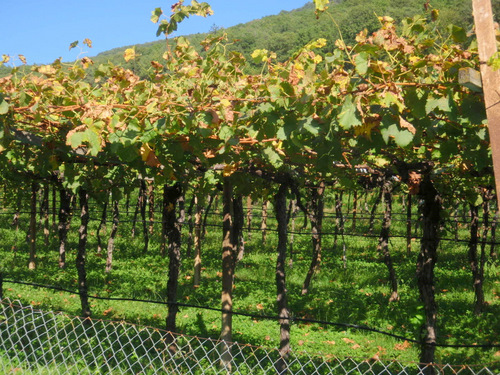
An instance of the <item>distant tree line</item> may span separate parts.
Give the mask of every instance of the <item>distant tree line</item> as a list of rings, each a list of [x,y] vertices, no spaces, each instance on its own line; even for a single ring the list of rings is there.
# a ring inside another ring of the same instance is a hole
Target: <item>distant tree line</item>
[[[443,30],[451,24],[472,30],[472,1],[454,0],[339,0],[328,9],[332,17],[315,18],[313,2],[309,2],[301,8],[291,11],[282,11],[277,15],[269,16],[227,28],[214,24],[207,33],[192,34],[187,36],[191,43],[202,50],[200,43],[209,33],[215,36],[226,33],[229,39],[236,42],[228,48],[243,54],[248,62],[248,73],[255,73],[260,65],[254,64],[250,54],[257,49],[266,49],[276,53],[280,60],[286,60],[307,43],[318,38],[325,38],[328,42],[321,52],[326,53],[333,51],[335,40],[342,38],[347,45],[356,43],[355,39],[358,32],[366,28],[369,34],[381,26],[377,16],[391,16],[398,24],[402,19],[422,13],[425,7],[431,7],[440,11],[438,22]],[[148,78],[151,73],[151,61],[161,61],[165,48],[165,40],[135,45],[136,52],[139,57],[127,63],[123,58],[124,50],[130,46],[121,47],[101,53],[91,59],[94,63],[92,69],[97,70],[102,63],[111,62],[132,70],[142,78]],[[500,14],[500,0],[492,0],[493,11],[495,15]],[[0,77],[8,74],[11,68],[0,66]]]

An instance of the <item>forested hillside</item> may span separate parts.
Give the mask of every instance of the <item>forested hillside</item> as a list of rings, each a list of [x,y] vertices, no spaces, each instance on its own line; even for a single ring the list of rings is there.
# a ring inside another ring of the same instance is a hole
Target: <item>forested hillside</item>
[[[434,0],[430,2],[422,0],[340,0],[329,8],[330,16],[315,17],[313,3],[309,2],[302,7],[293,11],[283,11],[277,15],[266,17],[225,29],[214,24],[208,33],[188,35],[190,42],[201,49],[200,42],[210,33],[216,36],[226,32],[230,40],[235,40],[231,48],[242,53],[250,64],[248,68],[250,72],[255,72],[257,65],[252,65],[251,53],[256,49],[265,49],[275,52],[279,60],[283,61],[307,43],[318,38],[325,38],[329,43],[322,49],[325,53],[333,50],[334,42],[341,37],[349,44],[354,43],[356,34],[365,27],[370,33],[381,26],[377,16],[392,16],[398,23],[401,19],[422,13],[425,7],[432,7],[439,10],[439,23],[444,30],[451,23],[469,30],[472,26],[472,2],[463,0]],[[148,77],[152,60],[161,61],[165,48],[164,40],[134,46],[139,57],[128,63],[124,63],[123,56],[126,46],[103,52],[92,58],[94,65],[93,69],[97,69],[100,63],[112,62],[130,69],[143,78]],[[500,14],[500,0],[492,0],[494,14]],[[0,65],[0,76],[6,75],[10,69]]]

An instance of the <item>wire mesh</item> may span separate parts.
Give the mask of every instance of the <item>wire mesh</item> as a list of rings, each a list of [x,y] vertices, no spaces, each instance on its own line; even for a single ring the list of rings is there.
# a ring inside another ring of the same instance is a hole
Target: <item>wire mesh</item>
[[[127,323],[79,318],[56,312],[46,312],[22,305],[19,301],[4,299],[0,304],[0,373],[5,374],[14,373],[33,374],[225,374],[230,372],[236,374],[264,374],[285,373],[278,366],[283,363],[278,350],[237,343],[227,343],[212,339],[173,334],[164,330]],[[396,361],[368,360],[363,361],[351,358],[340,358],[332,354],[313,354],[292,351],[285,360],[287,373],[308,375],[313,374],[354,374],[369,375],[390,374],[413,375],[433,373],[437,374],[484,375],[499,375],[498,371],[484,367],[441,365],[420,365],[416,363],[403,363]],[[224,350],[230,350],[230,362],[224,362]]]

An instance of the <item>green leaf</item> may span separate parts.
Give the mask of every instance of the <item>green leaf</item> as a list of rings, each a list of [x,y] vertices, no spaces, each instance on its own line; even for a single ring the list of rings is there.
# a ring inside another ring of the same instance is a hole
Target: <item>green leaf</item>
[[[450,112],[450,108],[449,101],[447,97],[435,98],[430,97],[427,101],[426,105],[425,106],[426,113],[428,114],[433,111],[433,110],[438,109],[444,112]]]
[[[448,30],[452,37],[455,43],[461,43],[465,42],[467,38],[467,34],[465,30],[465,29],[462,28],[455,25],[448,25]]]
[[[352,95],[347,95],[338,118],[340,126],[345,129],[349,129],[354,126],[358,126],[362,124],[360,117],[353,99]]]
[[[400,130],[396,124],[391,124],[386,128],[381,129],[381,134],[386,144],[388,143],[390,138],[393,138],[396,144],[400,147],[405,147],[409,145],[412,141],[414,136],[410,131],[406,130]]]
[[[307,119],[299,121],[300,126],[302,127],[310,133],[316,136],[319,132],[318,124],[314,122],[313,118],[311,117],[307,118]]]
[[[366,52],[362,52],[357,55],[356,55],[354,59],[356,64],[356,71],[360,74],[364,75],[367,72],[369,64],[369,56]]]
[[[392,106],[393,105],[395,105],[400,113],[404,111],[405,107],[404,103],[399,100],[397,96],[390,92],[387,92],[383,98],[381,104],[388,108]]]
[[[226,125],[222,125],[220,128],[219,133],[219,138],[227,141],[230,138],[234,135],[234,132],[232,128]]]
[[[7,101],[3,100],[2,100],[0,104],[0,115],[2,115],[8,113],[9,109],[9,105]]]
[[[416,89],[412,88],[407,91],[405,98],[405,103],[407,107],[412,113],[416,118],[423,118],[427,116],[426,105],[428,93],[421,90]]]
[[[277,130],[276,137],[280,140],[286,140],[288,137],[285,131],[284,125],[283,127],[281,127]]]
[[[286,81],[285,81],[280,84],[280,85],[284,93],[289,96],[294,96],[295,94],[295,90],[292,84]]]
[[[279,154],[273,149],[269,147],[266,148],[262,150],[265,157],[274,168],[280,168],[284,164]]]
[[[154,23],[158,23],[160,17],[163,13],[162,9],[158,7],[157,9],[156,7],[154,11],[152,11],[151,21]]]
[[[89,129],[87,129],[85,133],[87,133],[87,139],[90,149],[90,154],[93,156],[97,156],[97,155],[101,149],[101,142],[99,136],[93,131]]]
[[[71,147],[75,149],[79,147],[84,144],[88,144],[89,148],[89,151],[92,156],[97,156],[101,148],[101,142],[99,136],[95,132],[90,129],[86,129],[85,131],[81,132],[76,132],[68,136],[68,140]]]
[[[69,51],[70,50],[76,47],[79,43],[78,39],[77,41],[72,42],[69,47]]]
[[[401,147],[405,147],[409,145],[412,141],[413,139],[413,135],[410,131],[406,130],[400,130],[394,137],[394,139],[397,145]]]
[[[317,12],[322,12],[326,10],[328,8],[329,0],[314,0],[315,8]]]
[[[274,108],[274,107],[271,103],[265,102],[266,103],[262,103],[257,106],[257,110],[262,113],[271,112]]]

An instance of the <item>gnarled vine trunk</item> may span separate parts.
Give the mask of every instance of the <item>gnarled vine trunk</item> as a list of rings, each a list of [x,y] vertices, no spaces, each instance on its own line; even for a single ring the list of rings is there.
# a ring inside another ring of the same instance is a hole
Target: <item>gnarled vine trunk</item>
[[[422,371],[426,375],[435,375],[435,368],[430,364],[434,363],[435,357],[435,346],[437,338],[436,325],[437,306],[435,296],[434,269],[437,259],[437,249],[439,244],[440,218],[442,208],[441,205],[441,198],[432,183],[429,176],[425,175],[420,186],[419,196],[423,199],[422,212],[422,220],[423,232],[420,250],[417,261],[417,280],[421,301],[423,302],[425,315],[425,321],[423,325],[423,336],[421,346],[421,350],[420,361],[423,367]]]
[[[235,250],[236,248],[235,236],[233,232],[234,229],[232,185],[228,178],[224,178],[223,187],[223,232],[222,255],[222,293],[221,298],[222,306],[221,339],[221,345],[219,349],[221,360],[221,366],[230,371],[232,358],[231,348],[232,336],[232,293],[234,281]]]
[[[163,198],[163,207],[162,218],[164,226],[163,236],[167,237],[162,240],[168,240],[169,272],[167,287],[168,314],[166,320],[166,330],[169,332],[167,336],[167,343],[171,344],[174,340],[173,332],[176,332],[176,317],[178,310],[177,302],[178,280],[180,268],[181,254],[181,239],[180,226],[177,218],[176,211],[177,201],[182,195],[182,190],[180,184],[176,184],[172,186],[164,185]]]
[[[381,229],[377,251],[381,254],[389,272],[389,280],[391,287],[391,295],[389,302],[395,301],[399,300],[398,287],[395,270],[393,264],[388,245],[389,243],[389,235],[392,217],[392,195],[393,187],[391,181],[385,180],[382,187],[382,194],[385,205],[384,216]]]
[[[302,296],[308,293],[311,281],[313,276],[319,269],[321,261],[322,244],[321,237],[324,208],[324,202],[323,198],[325,189],[325,185],[322,181],[318,187],[313,189],[312,193],[309,219],[310,217],[312,236],[312,256],[311,263],[302,288]]]

